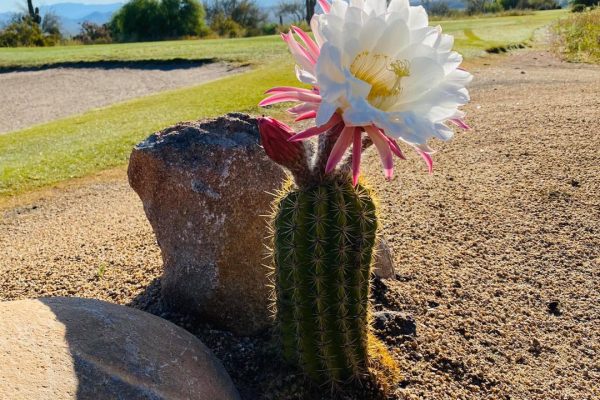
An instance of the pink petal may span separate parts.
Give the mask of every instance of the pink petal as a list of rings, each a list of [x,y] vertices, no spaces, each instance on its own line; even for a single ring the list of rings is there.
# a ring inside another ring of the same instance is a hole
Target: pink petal
[[[330,9],[330,5],[328,1],[326,0],[318,0],[319,5],[320,5],[323,10],[324,13],[329,13]]]
[[[417,153],[421,155],[421,156],[427,164],[429,173],[431,174],[433,170],[433,161],[431,155],[428,153],[416,148]]]
[[[257,119],[261,143],[266,153],[272,160],[281,165],[290,168],[296,165],[306,157],[305,149],[302,143],[292,143],[287,140],[295,133],[292,129],[282,122],[270,117],[259,117]]]
[[[353,140],[354,132],[356,128],[352,127],[344,127],[333,147],[329,156],[325,169],[325,173],[329,173],[334,170]]]
[[[337,114],[334,114],[332,118],[328,122],[323,125],[319,127],[315,126],[305,130],[289,138],[289,141],[299,141],[304,140],[313,136],[315,136],[324,132],[331,128],[341,121],[341,117]]]
[[[266,98],[259,103],[259,106],[265,106],[283,102],[291,102],[295,101],[310,102],[320,102],[321,98],[319,95],[310,94],[299,92],[284,92],[282,93],[278,93]]]
[[[406,158],[395,139],[393,139],[389,137],[381,130],[379,130],[379,131],[387,141],[391,151],[398,157],[403,160],[406,160]],[[377,129],[379,128],[374,127]]]
[[[456,125],[465,130],[469,130],[471,129],[469,125],[467,125],[462,119],[458,119],[458,118],[456,119],[451,119],[450,122]]]
[[[286,86],[277,86],[279,87],[274,87],[266,91],[265,90],[265,94],[272,94],[286,92],[301,92],[309,94],[315,94],[315,92],[314,91],[309,89],[296,87]]]
[[[304,47],[300,46],[291,32],[287,33],[289,34],[282,33],[281,36],[283,40],[287,43],[290,50],[296,59],[296,61],[300,64],[305,68],[309,70],[313,68],[316,63],[316,58],[313,58],[310,54]]]
[[[292,25],[293,31],[301,38],[307,49],[307,50],[316,61],[320,53],[320,49],[311,37],[301,29],[297,27]]]
[[[318,103],[304,102],[306,103],[301,103],[290,108],[286,110],[288,112],[292,114],[302,114],[310,111],[314,111],[316,112],[318,108]]]
[[[388,138],[390,148],[393,153],[398,157],[403,160],[406,160],[406,158],[399,146],[397,142],[393,139],[392,138]]]
[[[372,126],[366,126],[364,129],[370,137],[376,147],[378,151],[383,165],[385,177],[389,180],[393,177],[393,155],[388,142],[383,134],[376,128]]]
[[[314,110],[304,113],[299,115],[295,120],[296,122],[308,119],[311,119],[316,117],[316,111]]]
[[[355,129],[353,141],[352,160],[353,186],[357,186],[358,180],[360,173],[360,168],[362,148],[362,137],[360,129]]]

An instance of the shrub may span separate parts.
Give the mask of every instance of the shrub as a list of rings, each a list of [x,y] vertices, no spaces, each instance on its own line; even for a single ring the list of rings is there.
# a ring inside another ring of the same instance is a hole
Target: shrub
[[[558,21],[554,24],[553,29],[555,36],[555,47],[565,58],[572,61],[600,63],[600,9],[586,11],[571,15]]]
[[[504,9],[500,0],[496,0],[491,2],[486,2],[484,6],[484,12],[487,13],[498,13],[503,11]]]
[[[444,1],[435,1],[437,2],[432,2],[429,6],[427,10],[430,15],[435,16],[446,16],[450,15],[450,8],[448,4]]]
[[[586,7],[585,4],[573,4],[571,8],[571,12],[576,13],[578,13],[586,11]]]
[[[264,25],[263,24],[262,30],[264,35],[273,35],[278,33],[279,32],[279,25],[275,23],[268,23]]]
[[[60,22],[60,18],[54,13],[49,12],[44,15],[42,20],[41,27],[43,32],[49,35],[57,36],[61,36]]]
[[[204,19],[205,13],[203,6],[196,0],[131,0],[120,9],[113,17],[109,25],[113,38],[122,41],[143,41],[173,39],[188,36],[204,36],[207,32]]]
[[[210,25],[210,29],[214,32],[221,37],[226,37],[231,38],[242,37],[246,35],[246,32],[244,28],[230,17],[226,16],[222,13],[219,13],[214,16],[213,17]]]
[[[63,38],[61,31],[60,18],[56,14],[49,12],[44,15],[42,20],[41,27],[43,33],[46,46],[59,44]]]
[[[86,21],[81,24],[80,33],[72,39],[82,42],[84,44],[104,44],[111,43],[112,39],[110,30],[107,24],[100,25],[87,21]]]
[[[35,22],[28,16],[15,16],[12,20],[0,33],[0,47],[21,47],[44,46],[48,44],[39,24]]]
[[[214,0],[206,6],[207,18],[212,29],[217,32],[214,27],[220,27],[218,28],[227,33],[221,36],[232,37],[225,28],[231,27],[233,33],[243,32],[242,36],[254,36],[263,34],[263,27],[267,21],[267,16],[258,6],[254,0]],[[230,22],[235,22],[235,25]]]
[[[4,28],[0,30],[0,47],[21,47],[44,46],[52,46],[58,44],[62,39],[62,35],[60,29],[60,20],[54,13],[48,13],[42,18],[37,7],[35,9],[31,0],[28,0],[28,13],[15,13]]]

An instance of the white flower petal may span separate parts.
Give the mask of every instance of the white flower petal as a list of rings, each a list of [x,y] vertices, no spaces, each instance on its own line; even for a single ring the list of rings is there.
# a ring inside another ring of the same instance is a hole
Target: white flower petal
[[[415,7],[410,7],[410,12],[408,21],[409,25],[412,29],[420,28],[428,26],[428,18],[426,10],[421,6],[417,6]]]
[[[346,81],[346,95],[348,99],[355,97],[361,98],[365,98],[368,96],[371,89],[371,85],[353,76],[349,70],[345,70],[344,73]]]
[[[388,7],[388,12],[395,12],[404,13],[408,16],[410,4],[409,5],[409,0],[391,0]]]
[[[363,9],[365,5],[363,0],[350,0],[349,3],[350,7],[354,7],[356,8]]]
[[[351,107],[344,111],[343,117],[345,124],[349,126],[363,126],[370,125],[382,118],[381,111],[378,110],[370,105],[365,98],[357,97],[350,100]]]
[[[320,48],[324,44],[324,40],[321,34],[319,27],[323,24],[324,14],[314,14],[310,22],[310,24],[311,30],[315,39],[315,41]]]
[[[362,29],[359,37],[360,45],[363,50],[372,51],[381,36],[385,30],[386,26],[384,18],[375,17],[377,18],[371,18],[367,20]]]
[[[398,52],[398,50],[403,49],[409,44],[410,34],[408,27],[404,21],[397,21],[396,23],[387,25],[383,31],[376,45],[374,46],[373,51],[380,54],[393,54]]]
[[[344,1],[340,0],[333,0],[331,6],[330,12],[326,15],[329,16],[336,16],[340,18],[344,18],[349,4]]]
[[[318,82],[315,76],[311,73],[303,69],[297,65],[295,67],[296,76],[298,80],[304,83],[311,85],[316,86]]]
[[[379,16],[385,14],[387,10],[386,0],[366,0],[364,9],[367,14],[373,14]]]
[[[321,102],[321,103],[317,112],[317,116],[316,117],[315,122],[317,126],[321,126],[328,122],[331,118],[335,112],[337,108],[335,104],[328,102]]]
[[[410,75],[402,80],[402,90],[401,102],[410,102],[423,95],[444,78],[443,68],[433,60],[430,58],[420,57],[410,60]]]
[[[449,128],[445,125],[442,123],[436,123],[434,126],[434,136],[442,140],[448,140],[452,138],[454,134],[453,130]]]

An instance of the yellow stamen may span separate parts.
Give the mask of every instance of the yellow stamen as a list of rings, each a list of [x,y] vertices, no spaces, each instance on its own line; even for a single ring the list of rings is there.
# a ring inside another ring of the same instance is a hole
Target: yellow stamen
[[[381,109],[385,109],[395,103],[395,101],[401,93],[401,79],[410,75],[409,64],[407,60],[393,60],[387,55],[372,53],[368,51],[363,51],[356,56],[350,67],[350,72],[357,78],[371,84],[371,89],[367,99],[373,106]]]

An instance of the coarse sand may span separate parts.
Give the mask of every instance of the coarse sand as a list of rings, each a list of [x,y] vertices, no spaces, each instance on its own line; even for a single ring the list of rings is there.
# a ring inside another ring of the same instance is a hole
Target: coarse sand
[[[466,109],[472,130],[458,133],[450,143],[436,143],[435,172],[430,176],[416,154],[396,163],[396,175],[392,182],[384,183],[378,159],[371,149],[364,172],[378,192],[383,231],[395,253],[397,279],[379,282],[376,300],[389,309],[406,312],[416,318],[416,338],[385,338],[402,367],[404,379],[391,398],[400,399],[555,399],[590,400],[600,398],[600,67],[561,62],[547,52],[530,50],[485,59],[473,68],[472,100]],[[152,310],[161,268],[160,253],[138,197],[128,186],[124,169],[117,169],[55,188],[5,201],[0,214],[0,300],[66,295],[92,297]],[[285,386],[289,380],[280,376],[270,360],[259,360],[264,339],[238,338],[206,327],[194,331],[223,361],[245,399],[298,398],[289,394],[278,396],[274,386]]]

